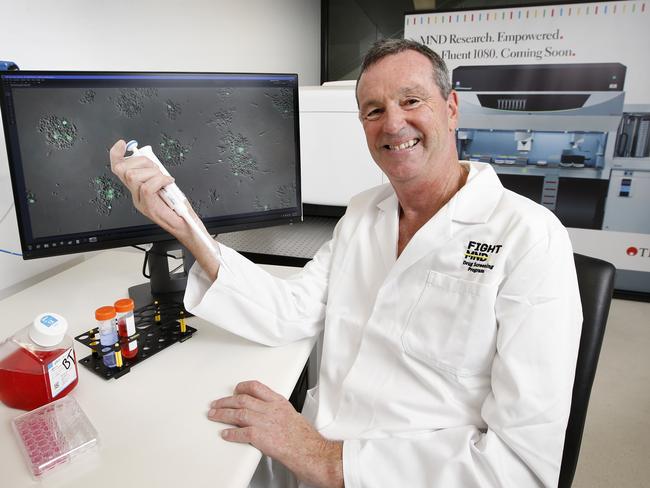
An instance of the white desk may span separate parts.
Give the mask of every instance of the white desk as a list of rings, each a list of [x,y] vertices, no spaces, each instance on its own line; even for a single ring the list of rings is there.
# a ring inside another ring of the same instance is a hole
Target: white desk
[[[312,349],[312,342],[308,340],[282,347],[272,348],[251,343],[193,316],[187,322],[199,330],[188,341],[173,345],[134,367],[123,377],[106,381],[79,365],[79,382],[72,394],[98,431],[100,442],[99,456],[81,456],[44,479],[42,486],[97,488],[106,487],[243,487],[247,485],[260,458],[260,452],[248,445],[228,443],[222,440],[219,433],[223,426],[206,419],[210,400],[231,394],[237,382],[256,378],[285,396],[289,396]],[[124,251],[107,251],[0,302],[0,338],[4,338],[31,322],[36,314],[45,311],[60,313],[69,321],[69,335],[77,335],[95,326],[94,310],[126,295],[127,287],[144,281],[141,272],[143,255]],[[40,485],[32,480],[12,431],[10,420],[24,411],[11,409],[0,403],[0,486],[18,488]],[[75,349],[78,360],[88,355],[90,349],[75,341]],[[278,274],[287,274],[287,269],[276,269]]]

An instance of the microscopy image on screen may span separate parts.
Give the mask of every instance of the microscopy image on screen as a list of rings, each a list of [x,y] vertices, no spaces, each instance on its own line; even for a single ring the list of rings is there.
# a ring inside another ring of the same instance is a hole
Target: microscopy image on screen
[[[141,147],[149,145],[174,178],[201,217],[208,218],[296,207],[296,159],[292,87],[220,87],[210,86],[172,87],[33,87],[13,87],[15,117],[20,145],[28,208],[34,238],[88,231],[101,231],[150,224],[132,205],[130,193],[110,171],[109,149],[117,139],[136,139]]]

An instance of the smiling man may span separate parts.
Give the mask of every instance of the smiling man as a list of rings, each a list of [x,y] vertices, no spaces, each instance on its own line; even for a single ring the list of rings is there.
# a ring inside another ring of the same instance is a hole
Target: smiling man
[[[408,49],[388,56],[391,46],[405,44],[405,42],[386,41],[383,48],[378,47],[367,55],[358,80],[357,95],[360,117],[372,157],[388,178],[397,196],[400,206],[398,256],[416,231],[439,210],[465,183],[469,169],[459,163],[455,143],[455,132],[458,116],[457,96],[450,88],[446,68],[438,56],[417,44],[417,50]],[[443,76],[436,75],[441,69]]]
[[[333,236],[296,278],[276,279],[229,248],[217,243],[221,258],[216,259],[156,194],[170,180],[143,158],[124,159],[124,142],[117,142],[110,153],[113,170],[131,190],[136,207],[182,241],[196,257],[184,302],[192,313],[251,340],[272,346],[324,334],[318,386],[309,392],[301,416],[286,399],[255,380],[238,384],[232,396],[213,401],[208,418],[234,426],[221,432],[226,440],[252,444],[268,456],[253,480],[264,486],[288,486],[295,482],[320,487],[516,487],[557,486],[582,320],[571,247],[566,230],[548,210],[503,188],[490,165],[458,161],[455,139],[459,108],[442,59],[426,47],[409,40],[381,40],[365,58],[357,86],[358,111],[372,156],[391,182],[353,197]]]

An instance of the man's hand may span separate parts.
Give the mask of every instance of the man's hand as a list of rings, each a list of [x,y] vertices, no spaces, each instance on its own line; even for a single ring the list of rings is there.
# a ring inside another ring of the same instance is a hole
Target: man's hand
[[[110,150],[111,170],[131,192],[133,203],[137,210],[175,237],[188,249],[211,279],[216,279],[219,268],[219,264],[213,255],[212,250],[207,248],[201,239],[193,233],[189,225],[164,202],[158,193],[162,188],[174,182],[172,177],[164,175],[156,165],[146,157],[125,157],[126,143],[122,140],[118,140]],[[202,222],[188,203],[187,205],[191,215],[205,234],[209,235]]]
[[[111,170],[128,189],[131,193],[134,206],[144,215],[159,225],[168,232],[174,234],[185,227],[183,219],[167,206],[157,193],[164,187],[173,182],[173,178],[163,175],[159,168],[151,161],[145,157],[135,157],[125,158],[126,143],[122,140],[116,142],[110,151]]]
[[[343,487],[342,450],[342,442],[329,441],[320,435],[292,406],[286,399],[258,381],[248,381],[237,384],[233,396],[222,398],[213,402],[208,417],[212,420],[238,426],[238,428],[224,429],[221,434],[225,440],[251,444],[267,455],[282,463],[301,480],[313,486],[326,487]]]

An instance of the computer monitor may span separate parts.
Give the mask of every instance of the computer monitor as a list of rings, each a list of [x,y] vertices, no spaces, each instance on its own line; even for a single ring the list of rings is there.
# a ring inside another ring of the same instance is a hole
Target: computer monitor
[[[109,150],[117,139],[138,140],[140,147],[150,145],[184,192],[210,232],[214,233],[298,221],[301,217],[298,90],[297,74],[86,72],[16,71],[0,73],[0,102],[23,257],[27,259],[90,251],[146,243],[162,243],[173,238],[139,213],[133,206],[129,192],[110,171]]]

